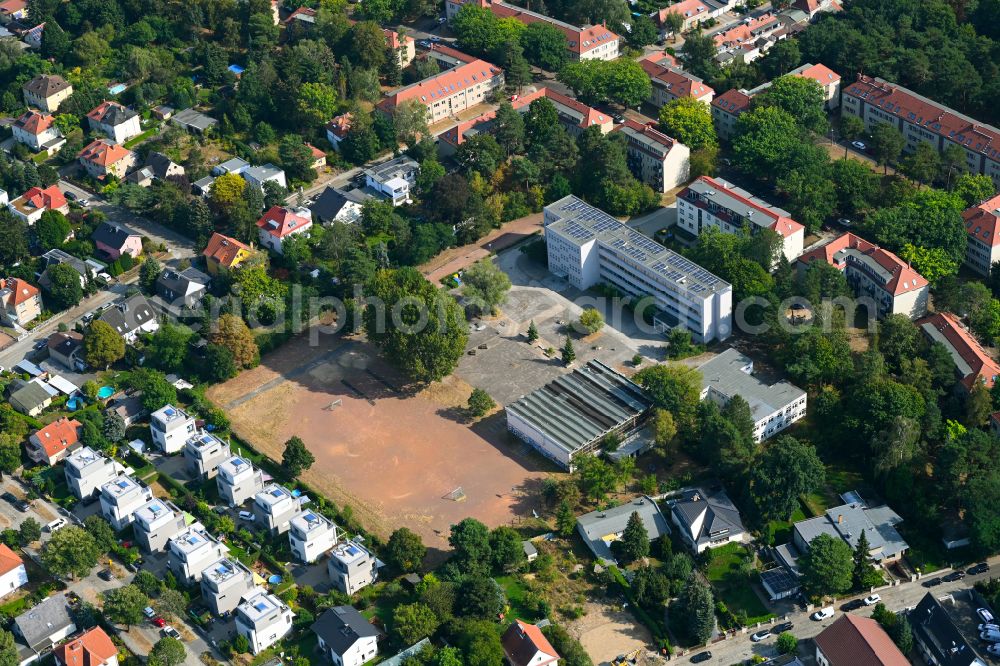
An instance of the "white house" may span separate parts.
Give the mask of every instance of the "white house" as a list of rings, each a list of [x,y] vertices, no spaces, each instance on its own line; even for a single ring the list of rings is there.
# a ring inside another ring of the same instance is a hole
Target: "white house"
[[[200,523],[195,523],[169,540],[169,546],[168,565],[176,577],[186,585],[192,585],[200,582],[204,570],[211,564],[226,556],[229,552],[228,547],[221,543],[213,536],[206,532]]]
[[[288,238],[296,234],[307,233],[312,225],[312,215],[308,208],[301,207],[292,209],[275,205],[270,208],[257,222],[259,243],[277,254],[283,254],[283,242]]]
[[[124,467],[119,463],[88,447],[82,447],[73,452],[66,460],[64,471],[67,484],[75,497],[82,499],[90,497],[104,485],[124,472]]]
[[[167,405],[152,413],[150,417],[150,429],[153,442],[163,453],[170,454],[182,451],[186,443],[197,431],[195,419],[183,410],[172,405]]]
[[[148,502],[152,500],[152,492],[150,488],[125,475],[121,475],[115,479],[104,484],[101,488],[100,501],[103,515],[111,524],[116,531],[123,530],[133,522],[133,516],[137,510]]]
[[[185,514],[169,500],[154,498],[136,510],[133,515],[134,536],[136,541],[145,552],[162,551],[167,547],[169,540],[186,529]]]
[[[292,551],[297,559],[306,563],[312,563],[316,561],[325,553],[332,549],[338,543],[338,531],[336,525],[320,514],[311,510],[307,509],[294,516],[290,522],[289,538]]]
[[[244,636],[249,640],[251,652],[256,655],[269,647],[291,632],[294,614],[286,604],[272,594],[261,590],[256,594],[247,598],[236,607],[236,629],[238,634]]]
[[[265,182],[272,181],[284,188],[288,188],[284,171],[272,164],[269,163],[264,165],[251,167],[241,172],[240,175],[248,182],[262,189]]]
[[[410,188],[415,185],[420,168],[418,163],[408,156],[404,155],[399,157],[369,168],[364,171],[367,186],[392,202],[395,207],[410,201]]]
[[[373,659],[378,653],[377,641],[380,631],[370,623],[353,606],[338,606],[329,609],[318,618],[311,628],[318,638],[320,650],[337,666],[359,666]]]
[[[209,432],[203,431],[189,438],[185,444],[184,451],[184,456],[188,463],[189,469],[200,477],[207,479],[214,478],[220,465],[231,456],[230,445]]]
[[[328,573],[334,586],[347,594],[352,595],[359,590],[375,582],[378,577],[378,568],[383,564],[366,548],[353,540],[339,543],[332,551],[328,564]]]
[[[116,143],[121,144],[129,139],[142,133],[139,114],[129,109],[116,102],[106,100],[89,112],[87,116],[91,129],[102,133]]]
[[[12,126],[12,130],[15,140],[25,145],[34,152],[46,151],[49,155],[53,154],[66,143],[66,139],[55,124],[52,114],[43,113],[33,110],[29,110],[19,117]]]
[[[671,518],[684,542],[697,553],[733,542],[747,542],[751,539],[743,524],[738,510],[721,488],[710,490],[698,488],[685,490],[680,498],[671,503]]]
[[[262,471],[256,468],[246,459],[241,456],[233,456],[219,465],[216,479],[219,495],[232,507],[242,506],[245,502],[251,499],[258,493],[263,491],[264,484]]]
[[[627,119],[614,131],[621,132],[626,138],[626,152],[627,164],[635,176],[658,192],[666,192],[684,183],[689,178],[690,164],[690,151],[687,146],[661,132],[653,127]]]
[[[300,510],[300,500],[296,497],[286,488],[275,483],[271,483],[255,495],[253,507],[257,520],[274,534],[280,534],[289,530],[291,518]]]
[[[0,598],[5,597],[21,587],[27,584],[28,578],[23,559],[5,544],[0,543]]]

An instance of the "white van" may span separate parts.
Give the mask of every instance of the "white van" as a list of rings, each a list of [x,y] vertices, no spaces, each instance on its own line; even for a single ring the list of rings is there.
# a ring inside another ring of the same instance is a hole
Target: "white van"
[[[53,533],[66,526],[68,523],[66,519],[62,517],[60,517],[48,523],[45,527],[46,531]]]

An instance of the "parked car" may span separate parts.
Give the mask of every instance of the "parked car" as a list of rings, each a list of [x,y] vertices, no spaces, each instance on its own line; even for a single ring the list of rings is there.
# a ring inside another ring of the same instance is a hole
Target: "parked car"
[[[253,512],[242,510],[244,511],[240,511],[238,515],[240,519],[249,522],[255,522],[256,518],[255,514]]]
[[[74,201],[77,199],[77,195],[73,192],[71,191],[67,191],[64,193],[64,197],[69,201]]]
[[[874,593],[864,598],[863,603],[867,606],[872,606],[877,604],[881,602],[881,598],[878,593]]]
[[[162,632],[165,636],[180,640],[181,636],[177,630],[171,626],[167,625],[162,628]]]
[[[978,631],[996,631],[1000,632],[1000,625],[989,623],[979,624],[977,628]]]
[[[109,582],[115,579],[113,572],[110,569],[106,568],[97,573],[98,577],[104,580]]]
[[[17,501],[17,497],[12,493],[8,491],[3,493],[0,497],[4,500],[13,505]]]
[[[867,147],[865,143],[860,141],[852,141],[851,146],[860,151],[866,151]]]
[[[28,511],[32,504],[31,501],[18,499],[14,503],[15,508],[16,508],[23,513]]]
[[[66,518],[60,517],[48,523],[45,528],[48,532],[52,533],[64,527],[68,524]]]
[[[612,117],[615,124],[622,124],[626,121],[624,115],[620,114],[613,114]]]
[[[437,19],[437,23],[440,25],[446,23],[448,19],[445,17],[440,17]]]
[[[976,613],[981,620],[985,623],[993,623],[994,619],[995,619],[990,610],[983,608],[977,608]]]
[[[987,562],[980,562],[967,569],[966,572],[969,575],[977,575],[982,574],[988,572],[990,568]]]
[[[989,630],[985,630],[980,632],[980,638],[985,641],[993,643],[1000,643],[1000,630],[991,629]]]
[[[690,658],[691,663],[702,663],[708,661],[712,659],[712,654],[710,651],[706,651],[694,655]]]
[[[856,610],[864,606],[864,602],[860,599],[855,599],[845,603],[841,606],[841,610],[845,612]]]
[[[832,606],[828,606],[821,609],[812,614],[811,617],[814,620],[819,621],[827,619],[833,616],[835,612],[834,608]]]
[[[166,623],[165,619],[161,617],[154,617],[151,621],[152,624],[158,628],[162,628],[165,627]]]
[[[779,634],[793,630],[793,626],[792,622],[784,622],[774,625],[771,630],[773,634]]]
[[[81,199],[80,201],[79,199],[79,204],[83,207],[88,207],[90,203],[88,199]]]
[[[155,617],[155,612],[153,608],[149,606],[148,606],[143,609],[144,614],[147,618],[151,619]]]
[[[990,644],[986,649],[989,654],[996,656],[1000,656],[1000,644]]]
[[[965,571],[957,570],[941,578],[945,582],[954,582],[962,580],[966,575]]]
[[[943,580],[940,577],[936,578],[930,579],[922,583],[923,587],[928,588],[934,587],[942,584]]]
[[[771,636],[772,634],[771,630],[765,629],[752,634],[750,638],[752,642],[759,642]]]

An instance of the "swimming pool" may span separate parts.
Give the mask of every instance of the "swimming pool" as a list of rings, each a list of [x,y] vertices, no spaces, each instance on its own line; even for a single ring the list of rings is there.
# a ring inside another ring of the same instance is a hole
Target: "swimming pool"
[[[110,386],[103,386],[98,390],[97,397],[100,399],[106,399],[112,396],[115,392],[114,388]]]
[[[67,408],[71,411],[75,411],[81,407],[82,407],[82,401],[80,398],[73,396],[75,397],[70,397],[67,401]]]

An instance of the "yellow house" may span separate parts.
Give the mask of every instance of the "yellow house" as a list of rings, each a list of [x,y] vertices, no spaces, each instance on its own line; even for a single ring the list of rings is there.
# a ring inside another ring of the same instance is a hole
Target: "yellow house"
[[[216,232],[212,236],[203,254],[206,259],[207,270],[210,274],[217,275],[221,269],[232,270],[255,253],[249,246],[239,241]]]

